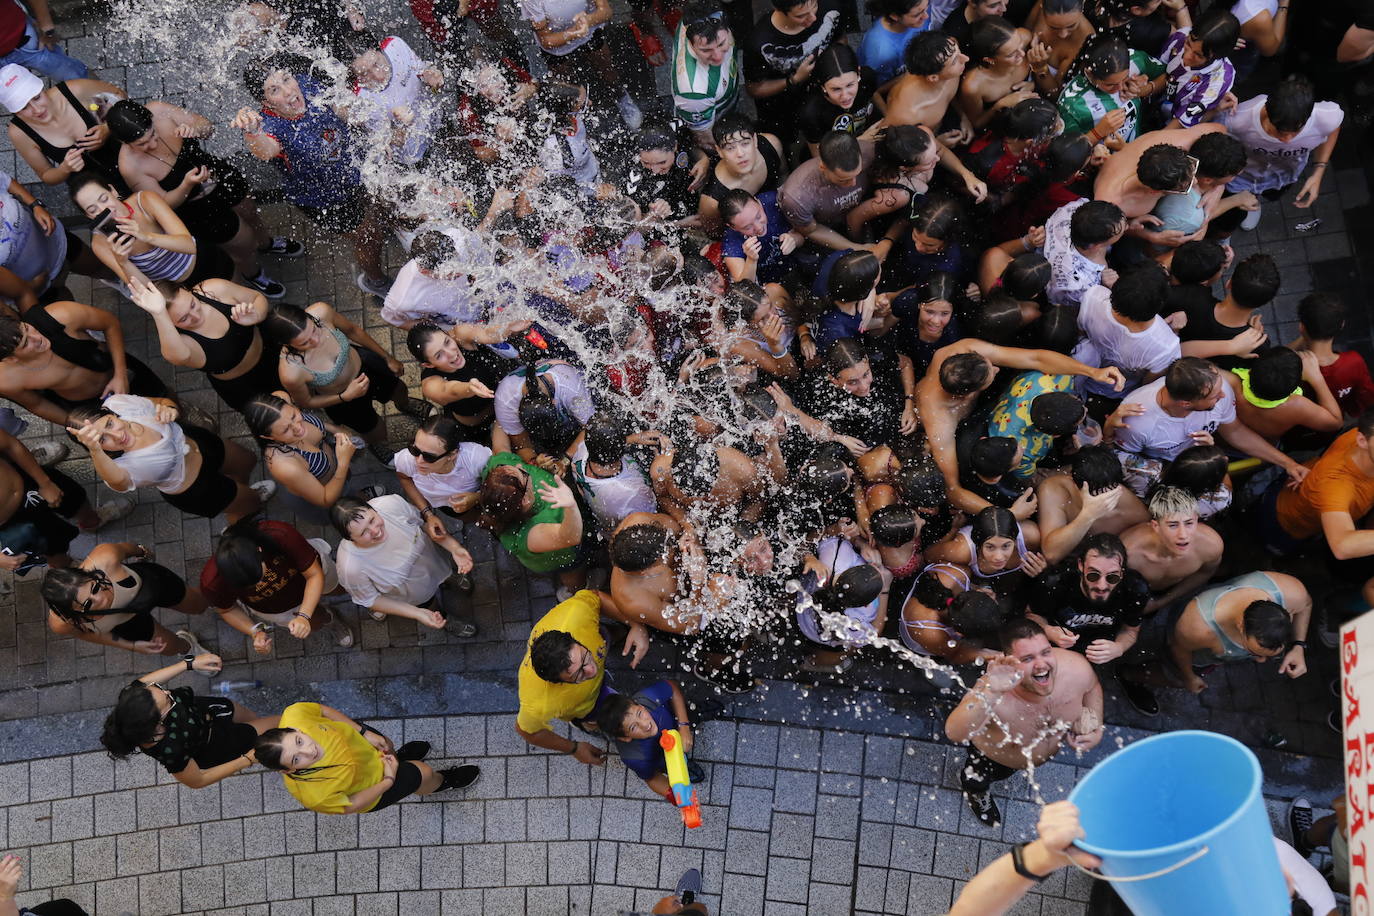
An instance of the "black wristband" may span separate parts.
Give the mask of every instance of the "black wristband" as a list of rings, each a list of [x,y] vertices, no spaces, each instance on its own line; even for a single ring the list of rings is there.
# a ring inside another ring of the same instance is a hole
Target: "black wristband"
[[[1026,868],[1024,860],[1024,848],[1029,844],[1026,842],[1016,844],[1011,847],[1011,851],[1013,866],[1017,874],[1027,879],[1038,883],[1044,881],[1050,875],[1038,875],[1031,872]]]
[[[1304,640],[1294,640],[1289,642],[1285,651],[1291,651],[1292,648],[1298,647],[1307,648],[1307,642]]]
[[[195,655],[188,653],[182,657],[187,671],[192,671]]]

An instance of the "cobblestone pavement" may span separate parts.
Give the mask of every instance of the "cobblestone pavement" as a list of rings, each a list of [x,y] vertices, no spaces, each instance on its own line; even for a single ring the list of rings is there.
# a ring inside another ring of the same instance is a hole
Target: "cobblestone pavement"
[[[360,645],[352,650],[282,638],[265,658],[210,614],[189,625],[227,661],[223,679],[262,682],[239,698],[260,711],[314,698],[374,722],[398,740],[429,739],[437,756],[482,764],[485,776],[473,790],[358,817],[320,817],[298,809],[275,775],[254,771],[194,793],[172,782],[146,758],[116,764],[96,752],[100,720],[121,686],[157,661],[49,634],[35,577],[0,584],[0,844],[26,858],[26,901],[67,894],[95,913],[352,914],[612,914],[624,906],[645,909],[688,867],[702,868],[713,913],[752,914],[940,913],[967,878],[1033,827],[1036,808],[1024,776],[996,789],[1007,823],[996,831],[981,827],[962,806],[954,776],[963,752],[942,742],[939,725],[952,703],[911,670],[880,656],[865,658],[846,687],[797,687],[792,655],[752,660],[763,686],[701,727],[697,755],[708,763],[702,828],[684,832],[677,815],[614,761],[603,771],[530,749],[513,734],[514,674],[531,621],[553,604],[551,583],[531,577],[480,531],[463,533],[477,560],[471,610],[482,632],[467,642],[396,619],[356,621]],[[1338,791],[1337,741],[1323,723],[1331,707],[1332,653],[1314,644],[1311,674],[1293,683],[1257,666],[1229,666],[1201,697],[1166,691],[1158,719],[1139,717],[1107,683],[1109,738],[1082,761],[1055,761],[1038,772],[1041,796],[1060,799],[1087,766],[1121,743],[1158,730],[1193,727],[1224,731],[1258,748],[1273,813],[1299,792],[1321,803]],[[1363,162],[1366,140],[1351,129],[1314,212],[1269,204],[1258,231],[1237,240],[1237,254],[1267,250],[1284,266],[1284,291],[1263,316],[1274,338],[1295,337],[1294,303],[1310,289],[1340,290],[1361,306],[1349,338],[1370,355],[1365,270],[1358,257],[1374,234]],[[376,303],[356,291],[346,254],[332,250],[286,207],[269,206],[268,221],[312,244],[310,259],[271,266],[294,302],[329,301],[402,356],[402,335],[379,322]],[[169,568],[197,576],[223,520],[188,519],[145,491],[132,514],[101,533],[101,539],[147,542]],[[135,94],[199,103],[188,87],[162,85],[156,64],[126,71],[104,47],[105,26],[69,20],[60,27],[75,52]],[[134,353],[153,358],[157,342],[144,315],[108,290],[74,278],[74,296],[118,312]],[[1088,879],[1060,872],[1014,911],[1048,916],[1083,913]],[[218,416],[223,433],[248,443],[242,420],[220,406],[198,372],[176,371],[171,377],[180,397]],[[615,675],[622,685],[677,671],[691,697],[702,694],[677,663],[678,642],[657,637],[652,655],[633,675],[615,658]],[[280,496],[269,509],[310,536],[332,536],[321,513]],[[33,177],[0,135],[0,167],[31,183]],[[395,481],[369,457],[360,463],[357,485]],[[1289,739],[1284,752],[1257,747],[1268,729]],[[73,212],[58,189],[39,189],[58,214]],[[56,432],[34,419],[25,440],[40,442]],[[69,460],[62,469],[90,483],[89,463]],[[409,420],[389,416],[394,442],[409,436]],[[1291,227],[1314,214],[1324,221],[1316,232],[1299,233]],[[395,13],[381,22],[410,36],[410,26]],[[218,152],[239,152],[229,135],[211,144]],[[72,548],[81,557],[96,541],[85,535]]]

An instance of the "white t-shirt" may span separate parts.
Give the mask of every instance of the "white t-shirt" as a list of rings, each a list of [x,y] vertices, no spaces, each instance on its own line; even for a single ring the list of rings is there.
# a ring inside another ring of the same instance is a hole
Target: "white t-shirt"
[[[588,141],[583,118],[576,117],[574,133],[568,134],[560,130],[545,139],[540,150],[540,165],[549,176],[566,174],[570,176],[588,193],[592,193],[600,178],[599,162]]]
[[[1161,378],[1133,391],[1122,403],[1139,403],[1145,406],[1144,414],[1129,417],[1116,434],[1116,446],[1119,450],[1157,459],[1172,460],[1181,452],[1194,444],[1189,434],[1203,431],[1215,434],[1218,428],[1237,419],[1234,395],[1229,385],[1223,384],[1223,396],[1212,409],[1205,411],[1193,411],[1180,418],[1168,416],[1159,405],[1157,398],[1159,391],[1164,387],[1165,379]]]
[[[1157,316],[1144,331],[1133,332],[1113,318],[1110,289],[1095,285],[1083,294],[1078,312],[1078,325],[1086,338],[1074,352],[1074,357],[1090,365],[1118,367],[1126,377],[1125,391],[1138,387],[1147,374],[1163,373],[1173,361],[1182,355],[1179,338],[1163,319]],[[1112,386],[1092,380],[1086,380],[1086,391],[1106,397],[1116,397],[1118,393]],[[1083,358],[1097,356],[1096,362]]]
[[[418,606],[430,601],[453,570],[448,554],[432,541],[424,530],[419,511],[400,495],[388,494],[370,500],[369,504],[382,518],[385,528],[382,543],[369,547],[360,547],[346,538],[339,543],[336,562],[338,579],[356,604],[369,609],[382,596]]]
[[[623,457],[621,470],[615,476],[603,478],[590,475],[587,470],[587,449],[580,441],[572,456],[572,465],[574,477],[602,528],[608,531],[612,530],[629,515],[638,512],[654,513],[658,511],[657,501],[644,470],[630,457]]]
[[[156,404],[147,398],[130,394],[118,394],[107,397],[102,405],[124,420],[135,422],[161,435],[158,441],[146,447],[125,452],[113,462],[131,478],[130,490],[151,485],[163,492],[175,494],[186,485],[186,456],[190,450],[181,427],[175,423],[165,424],[155,420]]]
[[[423,274],[417,261],[411,260],[402,267],[385,298],[381,313],[383,320],[397,327],[409,325],[422,320],[429,320],[447,329],[456,324],[481,323],[487,305],[476,297],[468,273],[462,273],[450,279],[437,279]],[[447,227],[439,230],[454,240],[457,260],[476,269],[490,265],[492,260],[489,251],[476,234],[463,227]]]
[[[571,27],[575,16],[579,13],[584,13],[589,16],[595,11],[595,4],[590,0],[520,0],[521,15],[531,23],[545,22],[552,31],[563,31]],[[603,26],[597,26],[588,30],[588,35],[554,48],[543,48],[545,53],[555,56],[565,56],[590,41],[592,37]]]
[[[1281,868],[1291,877],[1297,895],[1310,906],[1314,916],[1327,916],[1334,911],[1338,911],[1335,897],[1325,878],[1308,860],[1303,857],[1290,845],[1276,836],[1274,840],[1278,854]]]
[[[390,36],[381,41],[380,50],[389,62],[392,72],[390,82],[379,90],[354,84],[354,92],[360,102],[359,109],[365,116],[375,138],[388,137],[393,118],[393,111],[398,108],[409,108],[415,119],[407,126],[403,146],[394,149],[395,160],[403,164],[414,165],[426,154],[441,116],[439,103],[441,96],[420,80],[419,75],[427,66],[400,37]]]
[[[1231,8],[1232,13],[1242,25],[1254,18],[1262,11],[1268,11],[1272,17],[1277,14],[1278,6],[1278,0],[1239,0]]]
[[[1243,143],[1246,149],[1247,161],[1242,173],[1227,185],[1227,190],[1234,193],[1249,190],[1257,193],[1267,190],[1283,188],[1297,181],[1306,167],[1311,150],[1321,145],[1343,122],[1344,112],[1336,102],[1316,101],[1311,115],[1297,137],[1285,144],[1265,131],[1261,121],[1261,114],[1268,95],[1258,95],[1242,103],[1220,120],[1229,132]]]
[[[1071,221],[1073,213],[1086,202],[1086,198],[1071,202],[1056,210],[1045,224],[1046,238],[1042,252],[1050,264],[1052,272],[1046,291],[1050,303],[1056,305],[1078,305],[1084,291],[1099,283],[1105,265],[1095,263],[1078,251],[1071,242]]]
[[[453,468],[445,474],[424,473],[419,471],[417,458],[404,449],[397,451],[394,457],[394,465],[397,472],[409,478],[415,486],[431,505],[437,507],[447,507],[451,496],[479,491],[481,483],[481,473],[492,453],[491,449],[479,443],[463,442],[458,445],[457,457]]]
[[[822,540],[816,548],[816,556],[831,572],[826,584],[832,583],[847,570],[866,563],[848,540],[840,537],[829,537]],[[797,619],[800,628],[809,639],[820,644],[835,647],[843,646],[856,647],[864,644],[863,634],[859,632],[850,633],[841,642],[822,638],[819,615],[806,594],[799,593],[797,597]],[[877,617],[881,600],[881,595],[867,605],[845,609],[846,616],[870,629]]]
[[[540,364],[540,374],[548,373],[552,375],[555,403],[585,425],[594,411],[594,406],[580,371],[570,364]],[[525,370],[519,370],[507,376],[499,384],[495,392],[494,405],[495,418],[508,435],[523,434],[525,430],[519,419],[519,406],[524,396]]]

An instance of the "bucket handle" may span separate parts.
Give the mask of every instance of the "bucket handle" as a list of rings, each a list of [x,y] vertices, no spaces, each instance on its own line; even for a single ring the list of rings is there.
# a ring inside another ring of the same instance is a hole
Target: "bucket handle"
[[[1085,868],[1066,854],[1065,858],[1078,870],[1095,879],[1115,883],[1130,883],[1154,879],[1178,870],[1196,861],[1209,852],[1209,846],[1204,846],[1175,864],[1145,875],[1113,877]]]

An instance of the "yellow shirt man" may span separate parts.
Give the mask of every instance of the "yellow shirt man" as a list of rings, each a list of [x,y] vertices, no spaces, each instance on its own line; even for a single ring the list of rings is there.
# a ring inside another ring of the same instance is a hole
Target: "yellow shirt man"
[[[280,727],[298,730],[319,744],[323,751],[321,759],[311,770],[297,775],[283,774],[285,787],[307,809],[326,814],[344,814],[351,804],[350,796],[375,785],[384,778],[380,752],[356,729],[325,717],[319,704],[302,702],[289,705],[281,714]]]
[[[552,719],[570,720],[584,717],[592,713],[604,679],[606,644],[599,627],[600,599],[595,591],[581,590],[549,611],[533,628],[527,645],[532,645],[545,631],[564,631],[592,654],[597,668],[596,675],[577,683],[552,683],[541,678],[533,669],[529,647],[519,669],[518,686],[520,704],[517,719],[517,726],[528,735],[548,729]]]

